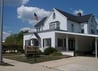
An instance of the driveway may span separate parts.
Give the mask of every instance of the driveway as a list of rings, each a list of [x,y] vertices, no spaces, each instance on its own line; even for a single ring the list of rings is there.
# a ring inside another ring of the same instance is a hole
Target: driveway
[[[6,60],[6,62],[11,64],[16,66],[0,66],[0,71],[98,71],[98,59],[91,57],[70,57],[72,58],[67,58],[58,60],[50,61],[41,63],[33,64],[23,63],[25,62],[19,62],[14,60],[4,59],[5,62]]]

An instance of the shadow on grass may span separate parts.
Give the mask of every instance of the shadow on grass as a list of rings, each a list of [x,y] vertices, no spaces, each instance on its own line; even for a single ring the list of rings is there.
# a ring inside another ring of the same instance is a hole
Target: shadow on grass
[[[0,62],[0,66],[14,66],[14,65],[3,62],[1,64]]]

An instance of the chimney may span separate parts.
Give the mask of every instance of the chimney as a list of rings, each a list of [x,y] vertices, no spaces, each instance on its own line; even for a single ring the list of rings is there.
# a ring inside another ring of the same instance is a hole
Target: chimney
[[[81,17],[82,15],[80,11],[79,13],[78,11],[77,16]]]

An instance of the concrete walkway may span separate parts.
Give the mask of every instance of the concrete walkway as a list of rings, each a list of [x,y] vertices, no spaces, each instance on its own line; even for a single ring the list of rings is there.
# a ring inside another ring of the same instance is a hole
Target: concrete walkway
[[[71,58],[67,58],[54,61],[47,62],[43,63],[41,63],[41,65],[46,66],[48,68],[50,68],[62,71],[98,71],[98,59],[93,57],[73,57]]]
[[[15,66],[0,66],[0,71],[57,71],[59,70],[50,69],[43,66],[39,64],[30,64],[22,62],[19,62],[14,60],[4,59],[5,62],[11,64]]]
[[[72,58],[68,58],[57,60],[51,61],[40,63],[34,64],[30,64],[22,62],[20,62],[13,60],[5,59],[3,60],[10,64],[14,65],[16,66],[0,66],[0,71],[98,71],[98,59],[91,57],[70,57]]]

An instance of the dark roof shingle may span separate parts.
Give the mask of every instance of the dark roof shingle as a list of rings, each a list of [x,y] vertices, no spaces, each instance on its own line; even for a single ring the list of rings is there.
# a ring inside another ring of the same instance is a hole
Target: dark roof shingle
[[[37,23],[34,27],[38,27],[39,26],[44,25],[45,20],[46,22],[47,17],[45,17]]]
[[[87,22],[92,15],[92,14],[85,15],[83,16],[76,16],[68,13],[60,10],[59,9],[55,9],[65,16],[70,20],[80,23]]]

